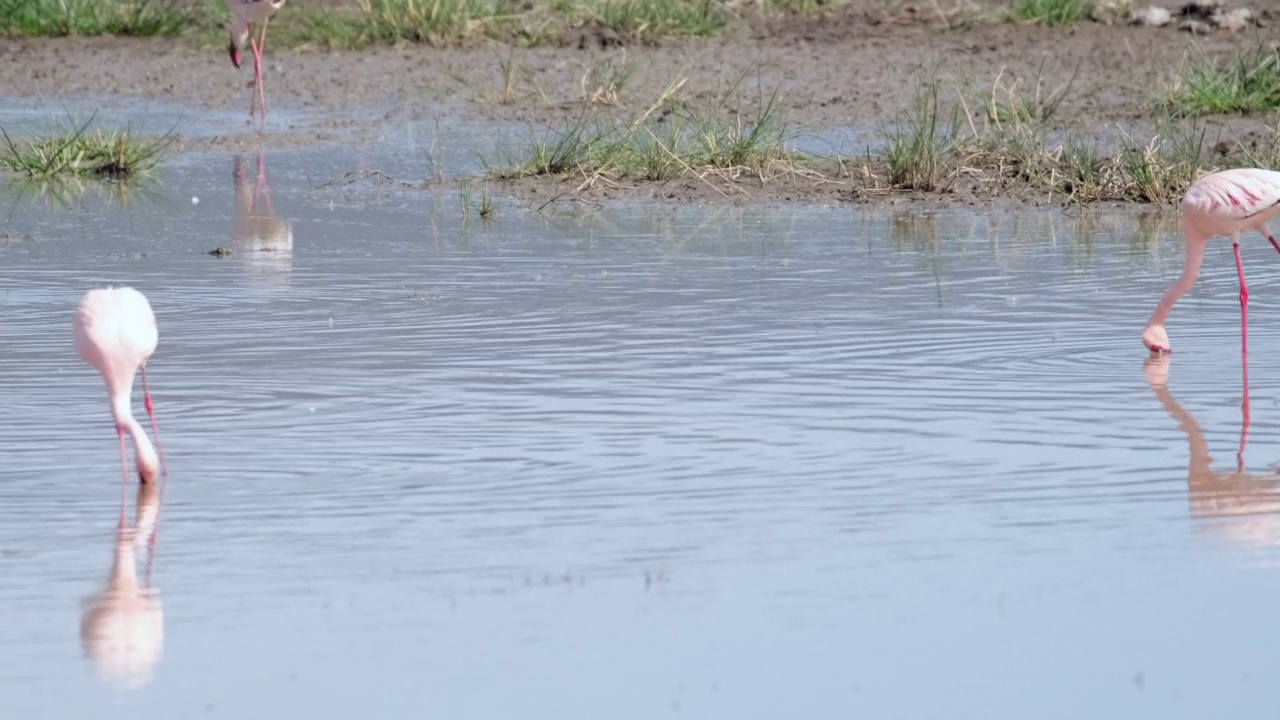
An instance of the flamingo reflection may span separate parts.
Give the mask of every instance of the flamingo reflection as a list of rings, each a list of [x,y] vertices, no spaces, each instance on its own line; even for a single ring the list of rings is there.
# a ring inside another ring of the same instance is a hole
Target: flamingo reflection
[[[235,255],[243,259],[251,273],[265,286],[288,284],[287,274],[292,271],[293,241],[291,225],[274,214],[266,176],[265,157],[259,153],[257,160],[257,175],[252,181],[246,176],[244,157],[238,156],[234,159],[233,173],[237,213],[232,232],[232,242]]]
[[[161,658],[164,638],[163,615],[157,592],[151,584],[151,566],[150,555],[154,555],[154,539],[160,502],[157,483],[139,484],[136,519],[134,528],[122,527],[116,532],[113,561],[107,582],[102,591],[84,601],[80,626],[81,648],[102,679],[119,688],[130,689],[140,688],[150,682],[154,668]],[[151,548],[144,576],[139,578],[134,549],[143,545]]]
[[[1144,364],[1144,372],[1148,383],[1167,413],[1177,422],[1181,431],[1186,434],[1189,446],[1188,488],[1191,515],[1199,520],[1218,520],[1215,526],[1234,542],[1254,548],[1268,547],[1280,543],[1280,473],[1248,473],[1244,468],[1244,455],[1250,425],[1249,396],[1246,370],[1240,439],[1236,455],[1235,472],[1213,470],[1208,441],[1200,425],[1192,415],[1173,399],[1167,385],[1170,362],[1169,354],[1149,358]]]

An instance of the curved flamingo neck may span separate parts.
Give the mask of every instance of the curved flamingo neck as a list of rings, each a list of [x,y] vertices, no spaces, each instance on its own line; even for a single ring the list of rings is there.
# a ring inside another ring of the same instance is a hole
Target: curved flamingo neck
[[[1155,309],[1148,322],[1148,327],[1164,326],[1174,304],[1194,286],[1202,267],[1207,238],[1188,232],[1186,240],[1186,255],[1183,272],[1176,282],[1169,288]]]
[[[159,474],[159,460],[156,451],[141,425],[134,418],[131,411],[131,387],[121,392],[110,392],[110,399],[113,418],[118,426],[124,427],[131,436],[135,450],[135,460],[140,480],[148,483],[155,482]]]

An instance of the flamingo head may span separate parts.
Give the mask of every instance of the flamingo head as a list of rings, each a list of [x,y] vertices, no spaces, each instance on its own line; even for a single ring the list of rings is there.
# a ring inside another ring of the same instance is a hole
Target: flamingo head
[[[1151,325],[1146,328],[1143,335],[1143,344],[1154,354],[1161,354],[1170,352],[1171,348],[1167,334],[1166,328],[1162,325]]]
[[[230,36],[230,42],[228,50],[231,61],[236,68],[241,67],[241,59],[240,50],[249,39],[250,31],[248,24],[243,22],[235,22],[229,30]]]

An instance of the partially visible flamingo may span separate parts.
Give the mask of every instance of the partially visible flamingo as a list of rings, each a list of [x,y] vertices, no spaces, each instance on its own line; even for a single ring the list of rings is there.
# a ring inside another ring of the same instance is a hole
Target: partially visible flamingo
[[[1250,230],[1260,232],[1280,253],[1280,246],[1267,224],[1280,215],[1280,172],[1250,168],[1226,170],[1205,176],[1192,185],[1182,199],[1181,206],[1186,242],[1186,257],[1183,273],[1161,300],[1149,320],[1143,334],[1143,344],[1153,352],[1171,352],[1171,347],[1164,324],[1175,302],[1193,286],[1200,272],[1207,242],[1212,237],[1227,236],[1232,241],[1239,278],[1242,332],[1242,350],[1247,359],[1247,318],[1248,290],[1239,248],[1240,234]]]
[[[256,94],[251,93],[251,104],[250,117],[253,117],[258,100],[261,100],[261,120],[265,122],[266,106],[264,80],[261,69],[262,53],[265,49],[267,21],[285,4],[286,0],[226,0],[227,5],[232,14],[232,19],[229,29],[231,40],[229,47],[229,55],[234,66],[238,69],[241,64],[240,52],[247,39],[254,56],[254,64],[255,78],[250,87],[256,90]],[[252,35],[252,25],[256,22],[261,24],[260,37],[255,40]]]
[[[143,483],[154,483],[162,469],[167,478],[167,465],[164,461],[162,445],[158,456],[143,428],[134,418],[131,409],[132,388],[135,376],[141,370],[145,405],[158,446],[160,441],[145,365],[157,346],[158,333],[152,308],[144,295],[131,287],[90,289],[83,297],[73,318],[75,346],[78,355],[101,373],[106,384],[109,401],[119,440],[122,468],[120,528],[125,526],[125,508],[127,504],[128,462],[125,440],[126,432],[132,437],[139,479]]]

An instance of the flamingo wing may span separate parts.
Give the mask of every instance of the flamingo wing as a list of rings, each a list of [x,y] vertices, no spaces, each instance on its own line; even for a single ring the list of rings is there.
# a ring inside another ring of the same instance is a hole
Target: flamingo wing
[[[1240,221],[1250,220],[1269,211],[1280,211],[1280,172],[1251,168],[1226,170],[1209,175],[1196,182],[1183,198],[1183,204],[1192,206],[1204,213]]]

